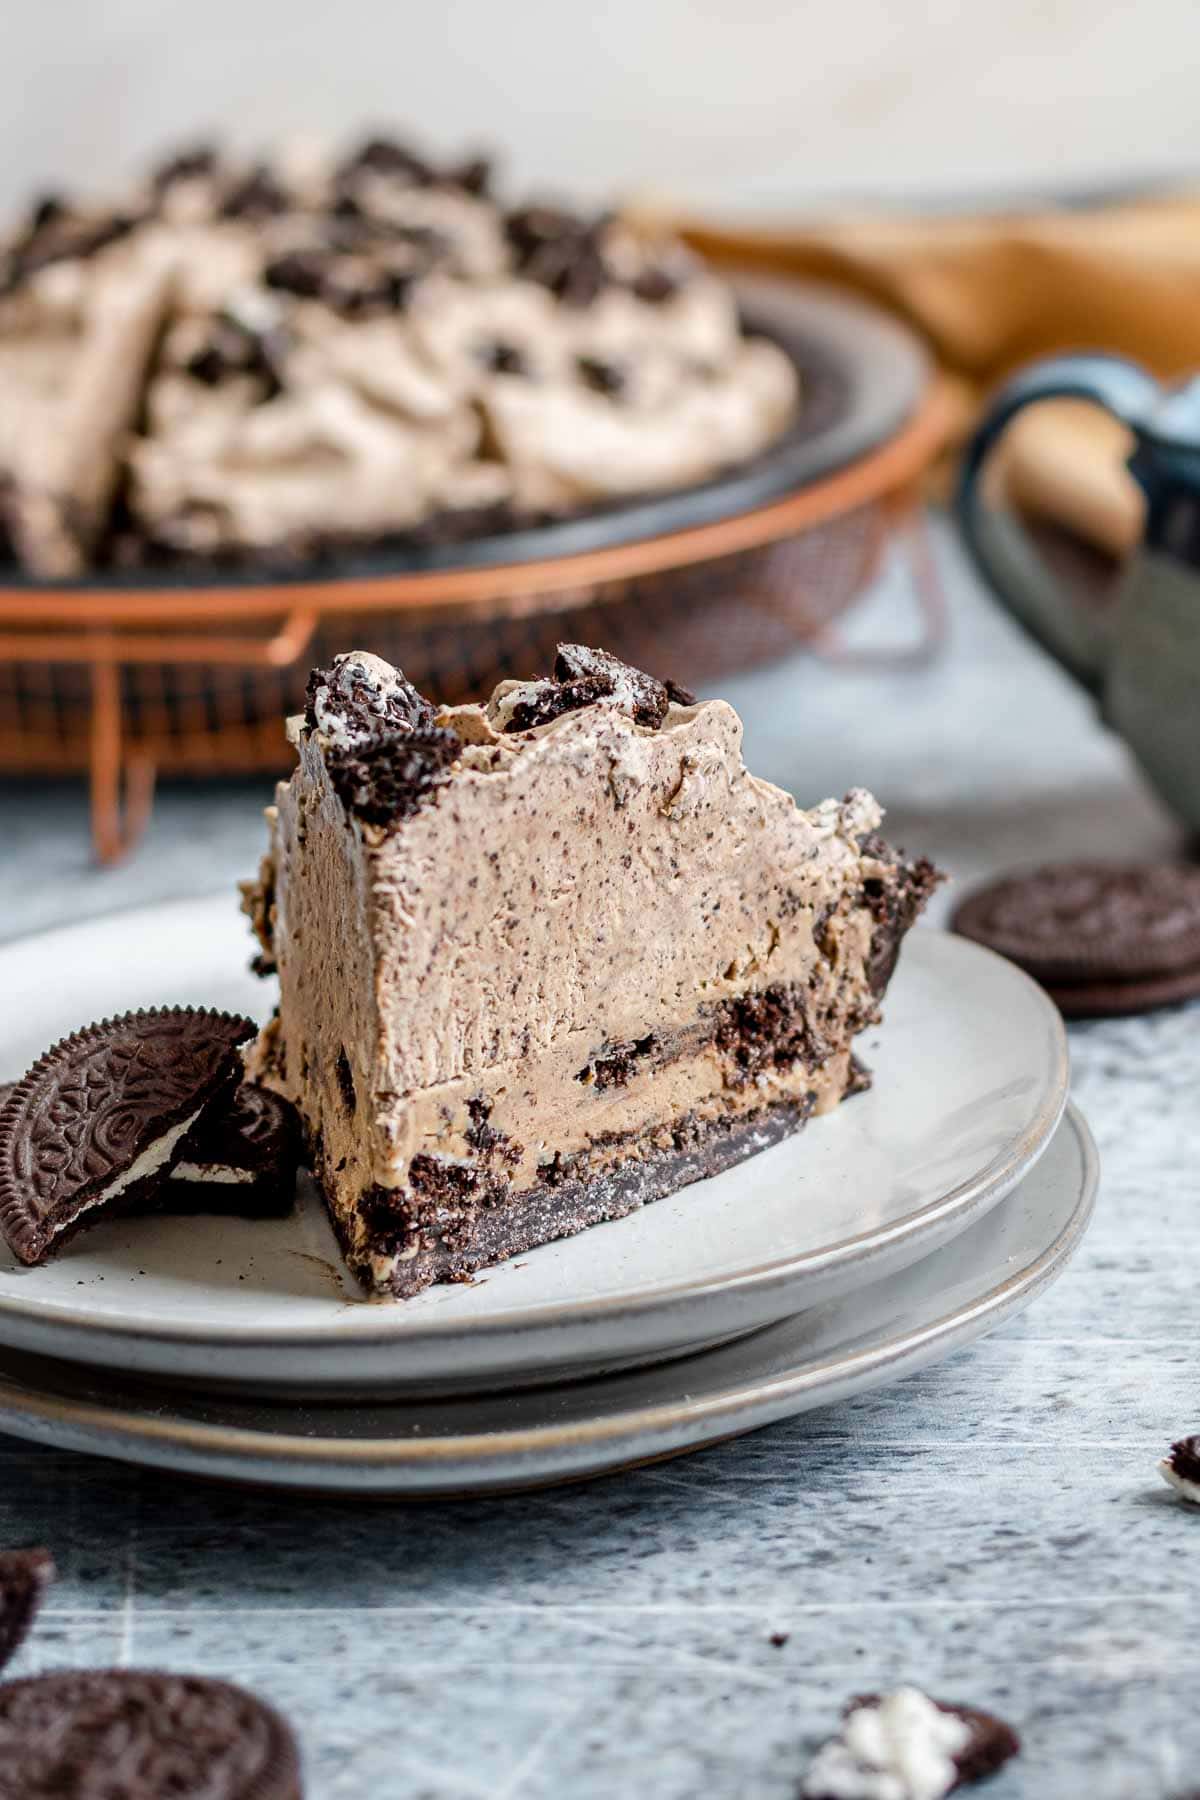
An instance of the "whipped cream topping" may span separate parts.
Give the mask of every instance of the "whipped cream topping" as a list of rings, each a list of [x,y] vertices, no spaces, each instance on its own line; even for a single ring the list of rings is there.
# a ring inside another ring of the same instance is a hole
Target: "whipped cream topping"
[[[942,1800],[955,1785],[958,1772],[954,1758],[971,1742],[971,1728],[956,1714],[945,1712],[914,1687],[902,1687],[872,1703],[854,1708],[843,1721],[840,1734],[821,1749],[806,1776],[801,1792],[812,1800]]]

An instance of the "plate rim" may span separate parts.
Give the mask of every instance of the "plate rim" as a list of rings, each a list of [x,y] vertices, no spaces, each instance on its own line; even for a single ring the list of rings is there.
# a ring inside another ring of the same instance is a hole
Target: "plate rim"
[[[907,948],[923,940],[952,945],[969,961],[988,959],[1034,999],[1048,1026],[1056,1050],[1054,1075],[1024,1131],[982,1170],[901,1218],[816,1249],[777,1258],[732,1275],[677,1279],[641,1293],[617,1293],[584,1301],[566,1299],[520,1309],[502,1309],[466,1326],[460,1321],[426,1319],[403,1335],[387,1322],[403,1316],[403,1309],[364,1301],[354,1317],[361,1320],[338,1333],[336,1349],[448,1345],[469,1331],[473,1339],[485,1342],[588,1326],[614,1316],[637,1317],[700,1306],[712,1296],[766,1293],[802,1279],[830,1276],[906,1243],[916,1243],[950,1220],[961,1216],[964,1225],[1022,1180],[1054,1136],[1067,1105],[1070,1070],[1069,1046],[1062,1014],[1042,988],[1008,959],[949,930],[923,925],[909,938]],[[47,1307],[36,1299],[0,1296],[0,1331],[8,1320],[62,1331],[65,1336],[92,1334],[109,1342],[267,1351],[302,1347],[316,1350],[325,1341],[306,1326],[256,1326],[252,1317],[216,1328],[196,1321],[142,1323],[71,1307]],[[221,891],[119,909],[84,920],[4,940],[0,952],[122,919],[200,907],[229,896]]]
[[[886,1332],[872,1344],[840,1354],[836,1346],[820,1365],[738,1382],[696,1398],[685,1391],[675,1400],[601,1414],[587,1421],[437,1437],[343,1440],[295,1432],[271,1436],[244,1426],[166,1420],[159,1414],[132,1415],[113,1405],[34,1389],[6,1376],[0,1361],[0,1429],[10,1432],[14,1403],[22,1422],[58,1424],[81,1432],[111,1430],[123,1434],[118,1449],[81,1448],[75,1452],[200,1475],[203,1471],[134,1453],[147,1446],[172,1445],[186,1453],[253,1457],[255,1468],[215,1477],[226,1482],[303,1491],[303,1483],[263,1473],[325,1466],[346,1478],[379,1469],[399,1476],[469,1461],[475,1465],[469,1487],[440,1489],[433,1483],[395,1492],[417,1499],[459,1494],[485,1497],[523,1484],[490,1473],[494,1465],[553,1451],[578,1454],[622,1439],[713,1424],[713,1436],[689,1439],[678,1448],[689,1451],[787,1417],[791,1402],[819,1385],[840,1388],[829,1404],[847,1396],[845,1382],[854,1382],[851,1392],[864,1392],[873,1375],[893,1371],[896,1380],[933,1360],[942,1347],[947,1354],[997,1325],[1053,1282],[1072,1258],[1093,1217],[1101,1163],[1094,1137],[1080,1109],[1069,1100],[1059,1129],[1072,1131],[1081,1158],[1079,1189],[1067,1221],[1029,1263],[982,1294],[914,1329]],[[671,1452],[647,1450],[646,1458],[599,1465],[581,1474],[606,1475]],[[577,1471],[533,1478],[524,1485],[552,1486],[580,1478]],[[775,1410],[751,1424],[738,1423],[747,1412],[759,1413],[765,1404]],[[665,1366],[682,1377],[688,1359]],[[55,1444],[35,1431],[15,1435]],[[389,1490],[367,1488],[364,1496],[385,1496]],[[344,1495],[347,1490],[330,1486],[316,1491]],[[1016,1203],[1020,1191],[1015,1189],[1004,1203]]]

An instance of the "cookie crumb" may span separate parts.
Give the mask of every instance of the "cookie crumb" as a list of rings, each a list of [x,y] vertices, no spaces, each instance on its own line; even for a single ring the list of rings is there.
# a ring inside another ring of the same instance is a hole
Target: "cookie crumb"
[[[1194,1435],[1179,1440],[1172,1445],[1167,1457],[1161,1460],[1157,1466],[1162,1479],[1186,1501],[1200,1506],[1200,1436]]]
[[[803,1800],[937,1800],[960,1788],[993,1773],[1019,1751],[1019,1740],[1009,1726],[989,1713],[932,1699],[915,1688],[905,1685],[888,1694],[868,1694],[855,1697],[847,1704],[839,1733],[819,1750],[800,1790]]]

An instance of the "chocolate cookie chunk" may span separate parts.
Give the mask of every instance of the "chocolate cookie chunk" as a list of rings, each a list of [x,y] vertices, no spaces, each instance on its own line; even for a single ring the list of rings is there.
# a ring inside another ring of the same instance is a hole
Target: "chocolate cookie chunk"
[[[1051,865],[993,882],[971,894],[959,905],[952,922],[954,929],[1010,958],[1045,986],[1065,1014],[1078,1017],[1137,1012],[1200,995],[1200,868],[1171,864],[1129,865],[1081,863]]]
[[[172,1008],[141,1011],[89,1026],[50,1048],[17,1084],[0,1111],[0,1228],[14,1253],[26,1264],[37,1264],[81,1227],[109,1213],[140,1209],[155,1194],[179,1156],[182,1140],[213,1104],[224,1104],[243,1073],[239,1049],[255,1032],[251,1020],[205,1009]]]
[[[558,647],[554,668],[554,678],[561,683],[596,681],[605,684],[605,691],[627,710],[637,723],[656,730],[661,725],[667,713],[669,701],[666,687],[654,677],[621,661],[610,653],[579,644],[560,643]]]
[[[40,1548],[0,1553],[0,1671],[9,1662],[20,1646],[35,1616],[46,1588],[54,1577],[54,1564],[48,1552]]]
[[[331,783],[346,809],[365,822],[387,829],[415,813],[432,798],[449,776],[451,766],[461,753],[462,744],[457,732],[439,726],[395,736],[381,736],[346,750],[331,745],[324,754]]]
[[[1200,1436],[1190,1436],[1173,1443],[1167,1457],[1159,1461],[1158,1468],[1163,1479],[1179,1493],[1181,1497],[1200,1506]]]
[[[350,652],[337,656],[329,670],[313,669],[307,685],[306,723],[309,729],[320,731],[335,747],[346,750],[396,735],[402,735],[432,727],[437,710],[402,673],[366,652]]]
[[[944,1796],[993,1774],[1021,1749],[1017,1735],[1002,1719],[981,1710],[931,1699],[915,1688],[900,1688],[889,1694],[863,1694],[852,1699],[844,1710],[840,1732],[819,1751],[800,1790],[804,1800],[874,1800],[884,1792],[898,1800],[917,1800],[917,1790],[908,1776],[915,1759],[922,1765],[921,1800]]]
[[[239,1088],[227,1110],[211,1110],[183,1140],[178,1161],[156,1196],[156,1210],[173,1214],[212,1213],[255,1218],[286,1216],[294,1206],[301,1142],[299,1119],[293,1107],[280,1097],[248,1081]]]
[[[643,726],[656,730],[665,720],[671,698],[688,692],[682,688],[672,688],[605,651],[578,644],[559,643],[552,678],[521,684],[505,696],[505,732],[532,730],[567,713],[609,700]],[[693,695],[679,704],[695,704]]]
[[[240,1688],[212,1679],[128,1670],[82,1670],[31,1678],[0,1687],[0,1800],[88,1800],[119,1796],[124,1800],[302,1800],[299,1752],[288,1725],[272,1708]]]

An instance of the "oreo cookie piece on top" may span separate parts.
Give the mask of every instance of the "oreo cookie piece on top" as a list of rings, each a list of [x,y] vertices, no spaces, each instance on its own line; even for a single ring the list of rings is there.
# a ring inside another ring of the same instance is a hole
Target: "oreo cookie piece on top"
[[[20,1646],[38,1609],[45,1590],[54,1577],[54,1564],[48,1552],[42,1549],[27,1549],[0,1553],[0,1671],[4,1668]]]
[[[359,749],[385,736],[404,735],[432,727],[437,710],[400,671],[369,652],[354,651],[338,655],[328,670],[313,669],[309,677],[305,718],[308,729],[318,732],[328,747],[345,752]]]
[[[0,1111],[0,1229],[19,1260],[36,1266],[78,1230],[108,1215],[141,1210],[157,1193],[180,1154],[183,1139],[213,1106],[223,1107],[242,1077],[240,1049],[256,1032],[250,1019],[208,1009],[178,1008],[142,1010],[92,1025],[53,1045],[16,1084]]]
[[[383,828],[393,826],[425,805],[445,781],[462,747],[456,731],[436,725],[437,710],[399,670],[370,653],[355,651],[338,656],[329,670],[314,670],[309,679],[305,723],[318,737],[333,787],[347,810],[367,823]]]
[[[226,1110],[211,1109],[184,1140],[177,1163],[156,1197],[155,1210],[172,1214],[213,1213],[257,1218],[286,1216],[294,1207],[301,1141],[299,1120],[294,1108],[280,1097],[253,1083],[243,1082]]]
[[[124,1800],[302,1800],[299,1754],[291,1729],[273,1708],[233,1684],[204,1678],[133,1670],[72,1670],[0,1685],[0,1800],[88,1800],[120,1796]]]
[[[569,713],[607,700],[644,727],[657,730],[664,722],[671,703],[695,705],[695,696],[673,683],[664,683],[605,651],[580,644],[559,643],[552,678],[511,685],[493,704],[494,716],[506,734],[532,730]]]

